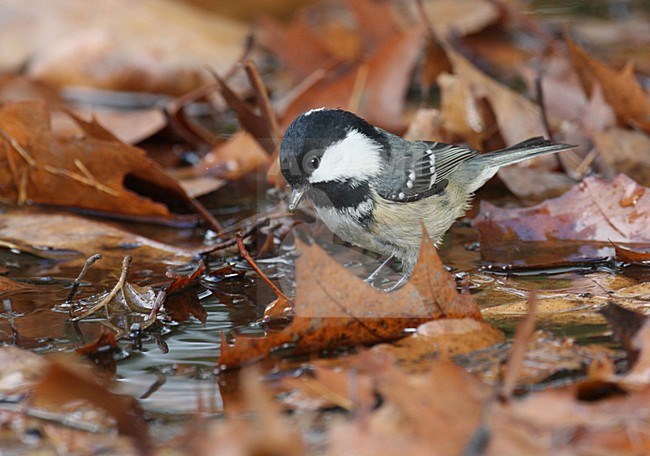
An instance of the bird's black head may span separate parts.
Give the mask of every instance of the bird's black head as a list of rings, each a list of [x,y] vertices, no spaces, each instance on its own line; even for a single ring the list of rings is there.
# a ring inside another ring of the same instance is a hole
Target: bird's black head
[[[294,210],[304,193],[318,206],[353,207],[368,197],[368,182],[380,173],[390,152],[388,141],[384,133],[353,113],[337,109],[317,109],[305,113],[296,118],[286,131],[280,150],[280,162],[282,173],[294,190],[290,210]]]

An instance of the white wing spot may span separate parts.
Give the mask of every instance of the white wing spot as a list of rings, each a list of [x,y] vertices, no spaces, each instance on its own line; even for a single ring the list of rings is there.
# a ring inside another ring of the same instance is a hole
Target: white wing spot
[[[413,184],[414,185],[412,180],[408,180],[406,184],[409,189],[413,188]]]
[[[435,163],[436,159],[435,158],[435,154],[430,150],[429,149],[430,155],[429,153],[430,161],[430,171],[431,173],[430,186],[434,185],[436,180],[437,174],[435,171]]]
[[[400,200],[401,199],[404,199],[405,197],[405,193],[401,192],[400,192],[398,196]]]

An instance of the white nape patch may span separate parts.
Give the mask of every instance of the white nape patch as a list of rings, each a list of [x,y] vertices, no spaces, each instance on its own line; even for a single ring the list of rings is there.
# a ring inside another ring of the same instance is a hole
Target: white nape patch
[[[325,110],[325,108],[323,107],[318,108],[312,109],[304,113],[303,116],[304,117],[311,115],[312,113]]]
[[[310,183],[350,180],[365,181],[381,172],[382,164],[381,150],[382,146],[357,130],[351,130],[345,138],[333,144],[326,148],[318,168],[313,172],[309,178]]]

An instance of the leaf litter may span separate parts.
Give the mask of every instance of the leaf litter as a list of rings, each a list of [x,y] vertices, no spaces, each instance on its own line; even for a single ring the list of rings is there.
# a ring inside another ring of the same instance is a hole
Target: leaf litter
[[[170,42],[180,43],[188,25],[207,39],[184,50],[186,60],[163,71],[150,60],[159,40],[150,26],[140,48],[126,45],[135,25],[117,13],[104,22],[119,25],[115,43],[97,34],[91,12],[86,12],[83,46],[61,39],[29,62],[26,86],[17,79],[3,82],[0,128],[5,175],[0,174],[0,257],[1,341],[0,412],[1,423],[20,422],[2,439],[10,448],[22,448],[30,429],[37,429],[41,451],[212,453],[216,449],[241,453],[422,454],[581,454],[595,452],[641,455],[647,451],[648,330],[644,312],[650,295],[647,273],[647,134],[642,71],[600,61],[567,36],[561,40],[521,6],[479,1],[420,3],[401,9],[391,1],[309,5],[290,21],[262,20],[262,34],[246,41],[243,26],[226,19],[220,32],[207,32],[202,15],[171,2],[139,6],[160,25],[169,11],[180,13],[179,23],[167,28]],[[452,229],[448,240],[437,252],[426,236],[415,272],[405,287],[391,294],[377,292],[360,279],[369,257],[335,244],[318,223],[310,227],[311,243],[302,242],[279,202],[282,184],[275,159],[282,130],[299,112],[324,105],[351,109],[378,125],[411,138],[463,143],[478,149],[494,149],[540,134],[581,145],[580,150],[499,173],[499,183],[479,192],[481,210]],[[181,96],[168,104],[169,126],[158,109],[89,119],[68,94],[105,101],[117,95],[72,89],[71,84],[122,90],[159,90]],[[192,424],[142,412],[133,397],[146,407],[167,394],[197,404]],[[138,375],[128,367],[142,362],[157,379],[138,392]],[[204,46],[216,48],[215,55],[228,55],[206,72]],[[78,6],[68,5],[52,17],[56,21],[72,21]],[[147,227],[153,222],[176,226],[177,237]],[[112,71],[95,63],[108,55],[118,56]],[[173,390],[175,384],[192,379],[193,391]],[[75,351],[65,358],[28,352]],[[56,86],[30,86],[34,74]],[[597,337],[568,337],[585,329],[597,331]],[[181,181],[202,198],[200,204],[187,195]],[[52,33],[39,21],[37,37]],[[100,253],[103,259],[91,265],[83,261]],[[202,69],[182,65],[199,58]],[[5,60],[23,61],[25,56],[7,54]],[[519,199],[504,198],[507,186]],[[90,218],[97,215],[114,217],[110,222]],[[519,76],[528,88],[511,84]],[[611,337],[605,318],[622,345]],[[195,229],[201,219],[210,229]],[[11,15],[23,15],[12,3]],[[229,139],[216,132],[236,132]]]

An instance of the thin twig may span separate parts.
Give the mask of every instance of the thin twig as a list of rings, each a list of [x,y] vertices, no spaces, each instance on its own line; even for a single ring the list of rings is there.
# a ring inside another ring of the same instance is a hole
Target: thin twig
[[[528,301],[528,312],[522,321],[518,324],[509,357],[506,363],[502,387],[500,392],[500,396],[503,400],[507,400],[511,397],[520,375],[525,357],[527,352],[529,342],[534,331],[538,301],[536,294],[531,294]]]
[[[537,103],[540,109],[541,120],[543,124],[546,135],[551,141],[554,141],[554,138],[550,128],[550,125],[546,108],[546,105],[544,101],[544,96],[542,82],[542,78],[541,74],[537,74],[535,81],[535,88]]]
[[[78,321],[91,315],[104,306],[106,309],[106,318],[109,318],[108,309],[108,304],[123,287],[129,272],[133,257],[128,255],[123,258],[121,275],[117,283],[107,296],[99,303],[94,306],[90,309],[78,316],[74,317],[73,321]]]
[[[215,217],[206,209],[204,205],[194,198],[190,198],[189,201],[193,207],[200,215],[212,230],[216,232],[217,235],[222,235],[223,229],[221,225]]]
[[[279,145],[280,133],[276,116],[269,99],[268,93],[257,68],[255,64],[252,60],[247,60],[245,64],[245,68],[247,75],[256,95],[257,104],[264,118],[266,118],[269,126],[273,142],[277,148]]]
[[[87,259],[83,267],[78,276],[75,280],[72,286],[65,303],[69,305],[69,313],[70,317],[73,317],[74,307],[72,300],[78,289],[81,283],[81,281],[86,274],[89,268],[98,260],[103,258],[101,254],[95,254]]]
[[[369,64],[364,63],[359,66],[354,83],[351,94],[349,98],[348,105],[348,110],[354,112],[358,111],[360,106],[367,80],[369,71]]]
[[[286,300],[288,303],[290,300],[284,294],[264,273],[254,261],[250,255],[247,251],[243,243],[243,238],[241,235],[237,235],[236,240],[241,256],[244,258],[260,277],[273,291],[277,297]]]

